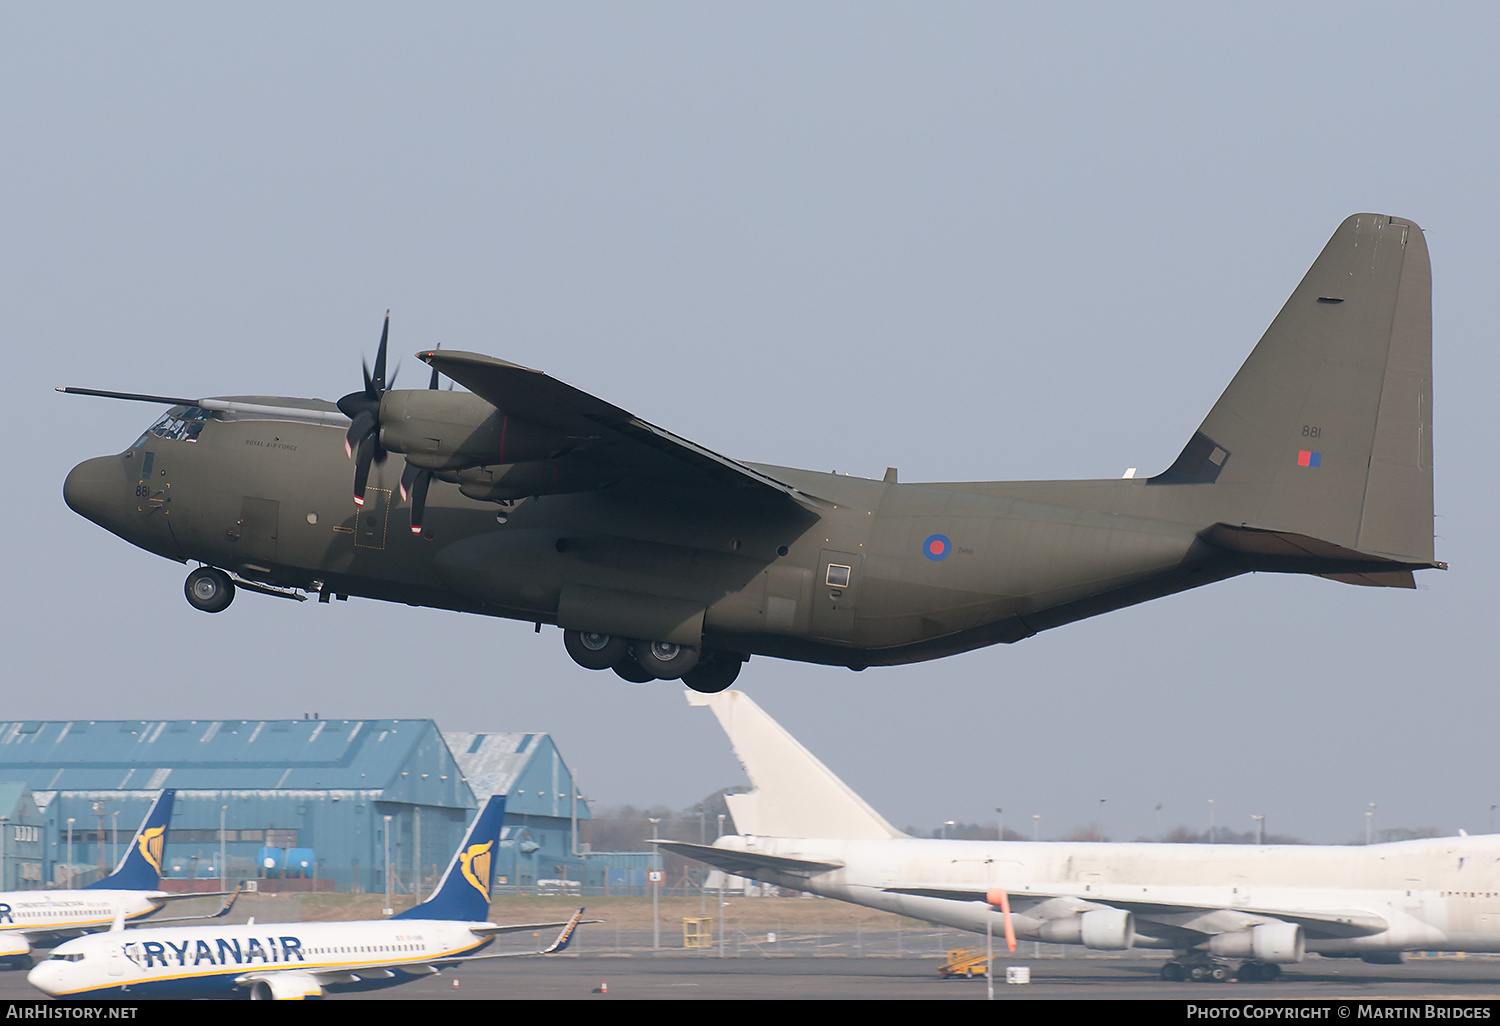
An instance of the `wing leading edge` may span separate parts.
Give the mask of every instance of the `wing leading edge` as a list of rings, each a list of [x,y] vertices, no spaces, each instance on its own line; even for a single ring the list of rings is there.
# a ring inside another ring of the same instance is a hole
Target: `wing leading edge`
[[[687,469],[702,479],[729,486],[764,488],[779,493],[812,510],[826,507],[822,501],[789,484],[708,449],[643,420],[622,409],[544,373],[481,354],[436,350],[418,353],[417,357],[506,414],[569,437],[595,439],[597,444],[618,444],[622,462],[649,468],[658,467],[663,456],[679,469]]]

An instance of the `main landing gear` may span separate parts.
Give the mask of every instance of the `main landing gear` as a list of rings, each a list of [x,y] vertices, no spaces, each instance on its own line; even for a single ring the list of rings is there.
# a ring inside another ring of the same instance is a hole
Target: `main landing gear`
[[[1172,982],[1188,981],[1193,982],[1267,982],[1277,979],[1282,973],[1278,964],[1247,960],[1240,963],[1238,969],[1231,969],[1229,962],[1205,955],[1193,953],[1178,957],[1164,964],[1160,971],[1161,980]]]
[[[744,659],[736,653],[701,649],[666,642],[629,639],[598,633],[569,630],[564,632],[564,644],[568,653],[580,666],[594,670],[613,669],[622,679],[639,684],[654,680],[682,680],[691,689],[705,693],[716,693],[727,689],[737,677]]]
[[[204,612],[215,613],[222,611],[229,606],[235,596],[235,586],[229,575],[224,571],[210,567],[201,567],[189,573],[184,586],[186,598],[192,606]]]

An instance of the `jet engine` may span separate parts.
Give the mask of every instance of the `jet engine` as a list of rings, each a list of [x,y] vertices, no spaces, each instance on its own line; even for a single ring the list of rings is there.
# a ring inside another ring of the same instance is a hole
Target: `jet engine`
[[[1210,953],[1226,957],[1252,959],[1264,963],[1287,964],[1302,961],[1305,955],[1304,937],[1300,926],[1292,923],[1277,922],[1256,926],[1246,930],[1216,935],[1210,938],[1208,946]]]
[[[297,1000],[323,997],[323,991],[316,978],[308,974],[289,972],[271,974],[256,980],[251,984],[250,993],[251,1000]]]
[[[1040,939],[1045,942],[1079,944],[1098,950],[1127,950],[1133,946],[1135,934],[1133,916],[1129,911],[1118,909],[1096,909],[1074,917],[1048,920],[1042,923],[1039,932]]]

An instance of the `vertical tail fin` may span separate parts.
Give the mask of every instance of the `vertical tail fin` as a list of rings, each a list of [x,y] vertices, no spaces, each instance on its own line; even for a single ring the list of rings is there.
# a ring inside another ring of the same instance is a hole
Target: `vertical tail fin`
[[[494,795],[479,811],[435,890],[425,901],[393,917],[397,919],[446,920],[482,922],[488,918],[491,899],[491,888],[504,816],[505,795]]]
[[[855,839],[883,839],[904,837],[742,692],[732,690],[712,695],[687,691],[688,704],[709,707],[717,718],[754,788],[749,794],[729,796],[727,800],[738,833],[767,836]]]
[[[111,874],[89,885],[85,889],[143,890],[149,891],[158,889],[168,831],[176,792],[172,789],[160,791],[119,863]]]
[[[1359,214],[1344,221],[1172,467],[1149,482],[1156,485],[1213,484],[1213,506],[1223,523],[1319,540],[1349,551],[1413,565],[1433,565],[1431,271],[1423,233],[1413,222],[1381,215]]]

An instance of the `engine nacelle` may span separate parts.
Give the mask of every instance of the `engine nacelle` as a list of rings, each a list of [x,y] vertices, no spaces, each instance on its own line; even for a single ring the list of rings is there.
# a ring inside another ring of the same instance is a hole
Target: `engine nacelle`
[[[0,934],[0,959],[15,958],[29,954],[31,948],[25,936],[21,934],[7,932]]]
[[[390,451],[406,454],[410,463],[431,470],[450,470],[486,464],[521,463],[553,457],[578,442],[561,433],[506,415],[476,395],[435,390],[388,391],[381,399],[379,419],[381,444]]]
[[[616,482],[620,476],[619,470],[604,467],[582,457],[571,456],[559,458],[504,465],[472,467],[457,473],[461,494],[480,501],[497,501],[595,490]]]
[[[1117,909],[1098,909],[1073,917],[1043,921],[1039,931],[1040,940],[1051,943],[1081,944],[1091,949],[1102,950],[1127,950],[1133,946],[1135,934],[1133,916],[1129,911]]]
[[[1246,930],[1216,935],[1210,938],[1208,946],[1210,953],[1226,957],[1247,958],[1266,963],[1283,964],[1301,962],[1305,956],[1305,943],[1301,927],[1296,924],[1278,922],[1260,925]]]
[[[312,975],[289,972],[287,973],[275,973],[254,981],[250,988],[251,1000],[299,1000],[323,997],[322,987]]]

